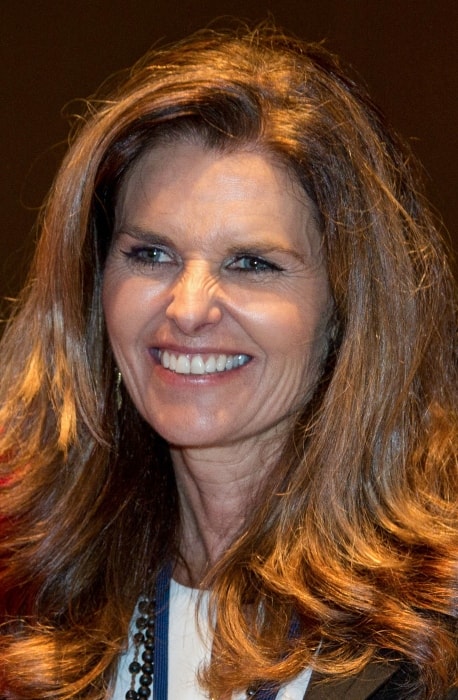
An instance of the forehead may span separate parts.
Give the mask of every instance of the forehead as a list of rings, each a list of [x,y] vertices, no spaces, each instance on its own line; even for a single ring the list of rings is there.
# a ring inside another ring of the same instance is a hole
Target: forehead
[[[228,179],[245,179],[245,185],[265,187],[266,183],[271,187],[276,185],[277,189],[295,195],[304,202],[308,199],[295,174],[277,157],[259,148],[249,148],[223,149],[207,146],[196,137],[195,139],[175,139],[170,142],[160,143],[142,153],[128,170],[122,182],[119,199],[124,197],[132,185],[136,188],[140,185],[163,187],[173,186],[177,179],[182,180],[185,173],[191,172],[195,190],[207,173],[211,170],[212,176],[218,175]],[[217,178],[214,183],[216,192],[218,184],[222,184]]]
[[[296,244],[302,246],[305,238],[318,236],[314,207],[295,177],[287,168],[269,155],[254,149],[225,152],[205,147],[200,144],[179,141],[175,143],[157,146],[143,154],[127,173],[119,193],[116,215],[117,228],[127,225],[148,226],[153,219],[155,226],[184,226],[189,230],[199,229],[200,225],[216,232],[219,228],[226,234],[239,228],[278,232],[283,228],[297,237]]]

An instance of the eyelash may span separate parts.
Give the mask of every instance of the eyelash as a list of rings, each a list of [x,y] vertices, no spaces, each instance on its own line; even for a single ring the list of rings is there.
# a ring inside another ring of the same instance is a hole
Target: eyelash
[[[250,274],[259,275],[265,273],[275,273],[282,272],[284,268],[257,255],[245,253],[234,256],[227,265],[226,268],[241,274]],[[134,247],[126,251],[122,251],[123,255],[132,263],[152,268],[159,266],[166,265],[174,262],[174,256],[169,252],[157,246],[147,247]],[[167,260],[160,261],[159,259],[162,255],[166,256]],[[243,266],[239,264],[248,261],[248,266]]]
[[[126,251],[122,251],[123,255],[129,260],[136,264],[153,267],[160,265],[168,264],[173,261],[173,256],[165,250],[157,246],[149,247],[145,247],[134,247]],[[158,258],[162,255],[167,256],[168,260],[166,261],[161,261],[154,258]]]
[[[256,255],[246,254],[240,254],[233,258],[233,259],[228,266],[229,269],[232,269],[240,273],[247,273],[260,274],[266,272],[274,273],[283,271],[283,268],[276,264]],[[236,267],[235,265],[243,261],[249,261],[252,267]]]

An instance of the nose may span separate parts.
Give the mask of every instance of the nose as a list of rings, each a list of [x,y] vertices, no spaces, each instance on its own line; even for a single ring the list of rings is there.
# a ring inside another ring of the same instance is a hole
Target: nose
[[[200,332],[208,326],[216,325],[220,320],[222,315],[220,303],[218,299],[218,281],[207,268],[205,263],[198,261],[194,261],[187,265],[173,285],[171,298],[166,309],[166,317],[175,323],[182,332],[188,335],[194,335]]]

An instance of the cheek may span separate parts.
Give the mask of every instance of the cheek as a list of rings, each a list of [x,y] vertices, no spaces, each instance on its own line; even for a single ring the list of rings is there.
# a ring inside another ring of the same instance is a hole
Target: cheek
[[[108,270],[104,280],[102,291],[102,302],[105,321],[111,342],[115,345],[130,338],[133,342],[157,309],[159,303],[157,298],[153,295],[149,286],[143,283],[142,278],[126,278],[113,274]]]
[[[286,358],[295,356],[307,358],[326,343],[326,331],[329,314],[328,304],[323,303],[318,306],[303,304],[300,308],[297,303],[287,301],[283,299],[276,300],[265,301],[258,309],[251,307],[251,313],[245,315],[246,322],[251,325],[252,331],[256,334],[259,344],[263,346],[267,354],[271,353],[280,354]]]
[[[129,297],[124,294],[119,285],[115,284],[108,274],[104,280],[102,292],[102,303],[105,322],[109,338],[112,346],[116,346],[126,331],[126,322],[130,317],[130,308]]]
[[[114,264],[110,262],[110,258],[108,258],[103,276],[102,289],[102,305],[105,321],[108,328],[115,326],[115,320],[118,313],[118,306],[120,306],[120,300],[122,297],[122,277],[116,273],[116,269]]]

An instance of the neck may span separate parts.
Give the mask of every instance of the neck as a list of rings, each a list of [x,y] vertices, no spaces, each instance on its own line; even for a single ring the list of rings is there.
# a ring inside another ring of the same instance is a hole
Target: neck
[[[176,476],[181,508],[181,537],[180,546],[183,562],[177,564],[174,574],[176,580],[185,585],[199,587],[203,578],[209,569],[218,561],[234,540],[243,530],[247,514],[252,512],[259,489],[268,472],[273,459],[267,459],[265,454],[261,457],[259,451],[244,450],[243,454],[238,454],[236,450],[220,450],[216,448],[194,449],[173,448],[171,452]],[[253,453],[258,456],[253,460]]]

